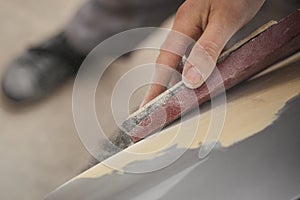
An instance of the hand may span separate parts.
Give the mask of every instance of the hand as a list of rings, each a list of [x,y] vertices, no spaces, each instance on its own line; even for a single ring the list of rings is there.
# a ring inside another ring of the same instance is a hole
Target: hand
[[[157,59],[155,72],[154,81],[167,85],[171,78],[172,74],[163,70],[161,66],[167,66],[176,69],[182,57],[172,52],[180,52],[182,54],[187,51],[188,47],[191,43],[187,42],[186,37],[182,37],[178,32],[183,34],[191,38],[196,41],[189,55],[186,63],[183,69],[182,79],[186,86],[192,89],[200,87],[210,75],[216,65],[217,60],[221,52],[229,40],[237,31],[254,17],[265,1],[263,0],[186,0],[177,11],[172,30],[175,30],[169,34]],[[141,106],[145,105],[148,102],[164,91],[166,88],[159,84],[152,84],[147,93]],[[171,49],[171,52],[163,49]]]

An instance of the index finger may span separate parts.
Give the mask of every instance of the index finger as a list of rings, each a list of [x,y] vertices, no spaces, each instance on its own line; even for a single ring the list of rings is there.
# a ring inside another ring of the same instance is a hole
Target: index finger
[[[166,90],[166,86],[167,86],[170,80],[172,75],[171,70],[165,70],[163,66],[171,68],[175,70],[181,61],[182,57],[186,52],[189,46],[195,43],[195,39],[197,39],[201,34],[203,30],[195,28],[197,22],[186,20],[187,15],[177,14],[183,11],[178,11],[171,31],[168,35],[165,41],[161,47],[159,55],[156,61],[157,64],[155,70],[155,74],[153,78],[154,84],[151,85],[141,105],[142,107],[147,103]]]

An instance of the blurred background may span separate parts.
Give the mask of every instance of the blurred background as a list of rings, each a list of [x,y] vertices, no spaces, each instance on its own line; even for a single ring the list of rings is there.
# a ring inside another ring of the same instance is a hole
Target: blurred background
[[[76,131],[72,113],[72,92],[74,79],[70,79],[67,83],[58,88],[46,98],[29,104],[17,104],[10,101],[1,93],[0,104],[0,199],[7,200],[30,200],[43,199],[44,196],[91,166],[93,160],[80,141]],[[12,0],[8,1],[0,0],[0,26],[1,41],[0,56],[0,78],[4,72],[8,63],[19,55],[27,48],[44,40],[57,33],[77,10],[85,0],[70,0],[66,1],[56,0]],[[113,87],[120,77],[134,66],[154,62],[159,52],[155,50],[140,50],[135,52],[133,56],[121,58],[111,65],[99,83],[96,94],[96,113],[103,129],[109,134],[116,130],[109,104]],[[140,103],[147,88],[143,87],[137,90],[130,100],[129,110],[134,111]],[[159,35],[155,34],[143,42],[150,43],[158,42]],[[162,25],[169,28],[172,23],[172,17]]]
[[[71,105],[72,95],[72,80],[71,80],[48,98],[31,105],[19,105],[13,104],[6,100],[1,93],[0,104],[0,199],[5,200],[12,200],[19,199],[28,200],[43,199],[43,196],[79,173],[89,164],[90,157],[81,144],[77,136],[73,122]],[[7,63],[13,58],[19,54],[29,45],[40,41],[51,35],[61,28],[82,2],[82,0],[70,0],[66,1],[56,0],[0,0],[0,42],[1,46],[0,51],[0,76],[3,73]]]

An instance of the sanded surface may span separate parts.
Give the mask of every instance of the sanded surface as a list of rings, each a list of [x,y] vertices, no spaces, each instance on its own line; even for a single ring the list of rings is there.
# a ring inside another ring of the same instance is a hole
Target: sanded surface
[[[176,200],[188,198],[189,199],[222,199],[226,200],[239,199],[262,199],[267,200],[296,199],[300,194],[300,157],[298,157],[300,137],[298,131],[300,127],[299,122],[300,96],[288,102],[281,111],[277,120],[271,125],[256,135],[232,146],[225,149],[219,148],[214,151],[206,160],[201,162],[197,158],[197,149],[192,149],[188,150],[183,157],[178,160],[171,166],[155,172],[140,174],[121,174],[115,171],[105,175],[97,177],[87,176],[83,176],[74,180],[57,191],[49,195],[47,199],[52,200],[57,200],[61,199],[70,200],[82,199],[91,200],[95,199],[112,200],[122,199],[127,200]],[[149,160],[152,162],[160,162],[159,158]],[[89,171],[90,175],[98,169]],[[141,162],[136,161],[133,165]]]
[[[203,139],[208,127],[211,111],[203,112],[197,135],[191,147],[187,147],[180,143],[175,144],[171,142],[180,126],[180,124],[172,127],[129,148],[130,152],[141,153],[152,152],[164,146],[166,148],[158,152],[156,156],[139,159],[135,156],[130,156],[122,152],[111,158],[114,162],[119,164],[120,169],[125,169],[140,163],[161,162],[160,157],[166,150],[173,151],[177,148],[189,148],[188,152],[177,162],[161,171],[145,174],[123,174],[112,169],[103,164],[98,165],[70,181],[49,195],[47,199],[51,200],[62,199],[121,199],[155,199],[154,194],[158,195],[158,199],[183,199],[187,193],[196,198],[201,194],[208,198],[219,197],[230,199],[252,198],[254,193],[257,198],[268,199],[279,199],[284,198],[291,199],[298,195],[300,184],[298,166],[300,162],[298,155],[298,125],[299,107],[290,107],[283,109],[287,101],[300,94],[300,62],[275,66],[271,71],[258,76],[228,92],[227,118],[219,141],[222,147],[228,147],[227,151],[219,151],[212,153],[205,162],[200,162],[197,156],[199,144]],[[299,54],[291,60],[299,60]],[[283,112],[289,108],[288,114]],[[298,106],[300,101],[298,96],[297,101]],[[280,190],[285,186],[285,190]],[[181,176],[182,171],[185,175]],[[248,190],[251,186],[252,190]]]

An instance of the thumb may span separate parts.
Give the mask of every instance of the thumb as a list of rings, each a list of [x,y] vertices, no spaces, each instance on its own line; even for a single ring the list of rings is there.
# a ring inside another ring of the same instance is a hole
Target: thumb
[[[194,89],[200,87],[207,79],[213,71],[216,65],[217,60],[220,54],[228,41],[232,36],[238,29],[238,27],[234,27],[234,24],[227,24],[221,23],[221,20],[214,20],[209,23],[200,38],[196,43],[193,48],[190,54],[184,67],[183,74],[183,81],[188,88]]]

